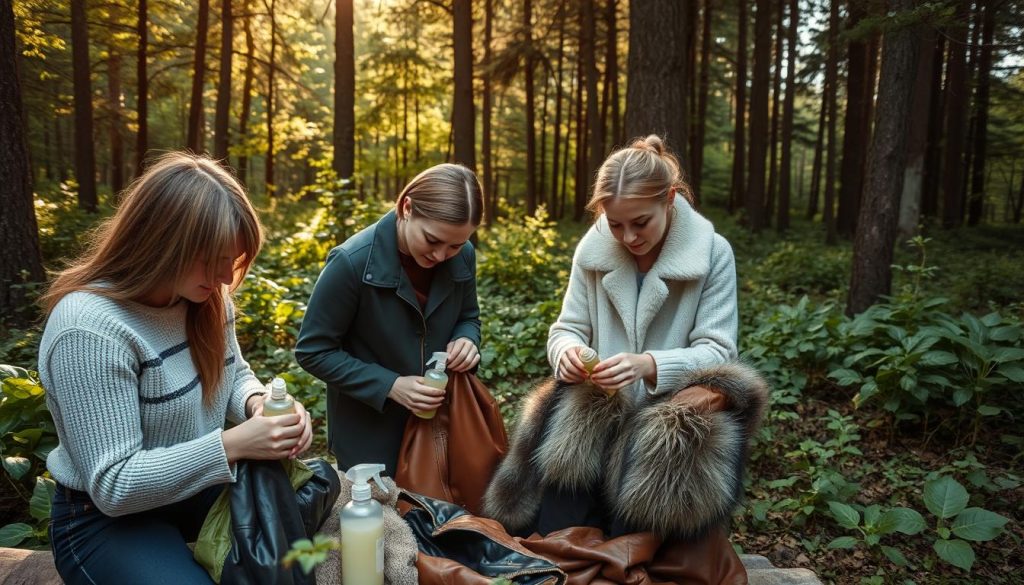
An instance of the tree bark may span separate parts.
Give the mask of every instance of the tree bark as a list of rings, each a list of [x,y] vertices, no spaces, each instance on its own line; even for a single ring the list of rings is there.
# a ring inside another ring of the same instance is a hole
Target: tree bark
[[[783,233],[789,229],[790,223],[789,211],[791,196],[791,158],[795,96],[796,92],[795,78],[799,9],[797,0],[789,0],[789,25],[787,39],[788,61],[786,76],[786,93],[783,108],[779,193],[776,228],[779,233]]]
[[[967,81],[965,46],[966,42],[966,31],[962,25],[954,26],[949,32],[949,58],[946,87],[946,117],[945,124],[946,146],[943,168],[943,203],[942,224],[946,229],[962,225],[964,209],[963,182],[963,158],[966,141],[969,87]],[[959,23],[966,23],[970,3],[966,0],[960,0],[954,22]]]
[[[972,184],[969,205],[968,225],[977,225],[980,221],[983,213],[985,178],[988,114],[993,56],[992,51],[997,3],[988,0],[983,3],[982,38],[978,66],[978,80],[976,98],[976,123],[974,137],[974,151],[972,171]]]
[[[138,38],[137,61],[136,65],[137,77],[137,122],[138,128],[136,138],[136,168],[135,175],[139,176],[143,172],[144,162],[148,149],[148,82],[147,63],[148,41],[148,0],[138,0],[137,34]]]
[[[863,184],[864,163],[868,138],[863,132],[868,108],[865,100],[869,71],[868,63],[869,53],[868,44],[861,40],[851,40],[848,46],[847,59],[847,98],[843,139],[840,189],[838,205],[837,228],[839,235],[849,238],[854,235],[858,215]],[[865,16],[863,9],[856,0],[850,0],[849,5],[849,18],[848,29],[856,26]]]
[[[334,130],[333,135],[334,155],[332,166],[339,178],[350,178],[354,175],[355,153],[355,68],[354,43],[354,12],[352,0],[337,0],[335,22],[336,28],[335,48],[336,58],[334,68],[335,77],[334,114]]]
[[[496,204],[497,200],[496,187],[493,183],[494,179],[492,143],[493,93],[492,73],[486,68],[483,74],[482,134],[481,150],[483,170],[483,182],[488,204],[485,208],[485,224],[492,225],[496,216]],[[484,64],[487,68],[492,62],[493,47],[494,0],[485,0],[484,47]],[[556,146],[556,152],[555,157],[557,162],[557,150],[558,130],[555,134]]]
[[[746,194],[746,219],[749,229],[756,234],[764,227],[765,176],[768,130],[768,96],[770,80],[771,42],[771,0],[756,0],[754,65],[750,112],[750,146],[748,167],[749,171]]]
[[[532,0],[523,0],[523,20],[522,24],[526,42],[525,75],[525,97],[526,101],[525,114],[526,127],[525,129],[526,141],[526,213],[531,216],[535,214],[537,206],[536,194],[536,183],[537,179],[536,164],[537,150],[535,128],[535,101],[532,23]],[[593,0],[584,0],[585,5],[590,4]]]
[[[932,104],[931,86],[934,74],[936,33],[931,27],[921,31],[919,36],[918,61],[916,67],[917,73],[915,77],[907,145],[907,165],[904,175],[903,191],[901,198],[898,226],[898,240],[906,240],[916,234],[921,215],[922,193],[924,170],[929,130],[929,120]]]
[[[601,117],[605,130],[604,144],[608,147],[618,145],[621,141],[621,115],[618,82],[619,73],[618,68],[618,35],[617,18],[618,0],[607,0],[604,13],[606,29],[605,79],[603,91],[606,98],[603,103]],[[610,129],[608,123],[609,109],[611,118]]]
[[[552,218],[558,218],[558,190],[560,170],[559,161],[562,131],[563,78],[564,66],[564,50],[566,15],[565,3],[559,3],[557,16],[559,32],[557,59],[555,99],[556,103],[552,151],[552,172],[549,202],[549,208]]]
[[[229,143],[229,118],[230,114],[234,27],[234,20],[232,12],[232,0],[221,0],[221,47],[219,76],[214,125],[214,144],[213,155],[215,159],[222,160],[227,163]]]
[[[710,71],[710,52],[712,36],[713,0],[704,0],[704,9],[701,39],[700,68],[697,112],[694,144],[691,155],[692,162],[690,172],[690,182],[695,194],[700,198],[703,169],[703,154],[705,143]]]
[[[829,41],[828,55],[826,69],[826,97],[828,116],[827,132],[828,142],[826,162],[823,221],[825,228],[827,245],[836,245],[838,237],[835,217],[836,131],[838,81],[839,23],[839,14],[838,3],[842,0],[831,0],[830,5],[829,31],[828,35]]]
[[[267,136],[268,143],[266,155],[264,180],[267,192],[272,197],[276,195],[275,186],[275,152],[273,119],[275,111],[275,96],[276,92],[275,83],[277,32],[275,11],[276,7],[276,0],[270,0],[269,4],[264,0],[264,4],[267,8],[271,24],[270,28],[271,42],[268,65],[268,85],[266,105],[266,114]]]
[[[573,217],[574,221],[579,222],[583,219],[587,197],[586,188],[589,182],[586,176],[587,131],[583,90],[586,80],[583,51],[578,51],[577,58],[576,119],[574,202]],[[578,46],[582,47],[584,43],[582,36],[584,27],[581,5],[579,12],[579,33]]]
[[[604,132],[602,120],[598,114],[598,71],[596,65],[595,45],[596,35],[595,0],[583,0],[583,31],[581,37],[582,42],[580,50],[583,56],[584,71],[587,96],[586,111],[587,149],[588,155],[585,170],[585,194],[589,195],[596,172],[604,159],[604,147],[603,142]]]
[[[197,153],[203,150],[202,138],[203,110],[204,105],[203,94],[206,67],[205,63],[209,16],[209,0],[199,0],[192,84],[188,123],[187,146],[190,150]]]
[[[943,80],[943,73],[945,61],[945,32],[937,35],[933,49],[933,64],[930,90],[931,102],[929,109],[927,144],[925,150],[925,156],[921,210],[923,216],[937,219],[939,211],[939,193],[942,180],[941,157],[942,153],[941,146],[945,113],[945,95]]]
[[[96,212],[98,203],[96,187],[94,142],[93,137],[93,113],[89,50],[88,27],[85,0],[71,0],[72,45],[75,133],[75,174],[79,185],[78,206],[89,212]]]
[[[731,185],[728,206],[729,214],[733,213],[738,205],[746,198],[744,193],[746,150],[745,142],[746,130],[746,95],[747,73],[747,0],[738,0],[738,36],[736,66],[735,117],[733,142],[734,146]]]
[[[777,10],[773,10],[776,16],[774,61],[771,124],[769,144],[770,143],[768,182],[765,205],[765,219],[766,225],[770,225],[772,220],[775,207],[778,182],[778,164],[779,134],[781,122],[780,112],[783,100],[782,93],[782,75],[785,32],[784,34],[784,7],[787,0],[777,0]]]
[[[109,113],[109,136],[111,152],[110,181],[111,191],[118,198],[124,186],[125,173],[124,164],[122,98],[121,55],[114,46],[108,45],[108,91]]]
[[[687,95],[685,61],[685,40],[679,32],[686,30],[684,2],[676,0],[635,0],[630,4],[629,19],[629,47],[627,61],[627,85],[625,131],[628,137],[639,137],[654,133],[660,135],[671,149],[681,156],[686,152],[688,138],[686,132]]]
[[[878,104],[875,116],[875,129],[868,158],[865,195],[855,240],[851,283],[846,313],[851,316],[862,312],[890,292],[892,272],[891,267],[898,220],[898,211],[907,156],[906,145],[915,78],[920,25],[889,30],[885,35]],[[914,0],[893,0],[893,9],[900,11],[910,11],[914,6]]]
[[[453,125],[454,161],[464,165],[475,171],[476,164],[475,153],[475,118],[473,100],[472,8],[472,0],[453,0],[452,10],[453,14],[454,72]]]
[[[254,82],[255,45],[251,28],[252,17],[249,13],[249,0],[245,0],[244,8],[245,18],[243,27],[246,46],[246,63],[243,78],[242,103],[239,114],[238,133],[238,139],[244,142],[247,138],[248,128],[251,106],[252,90]],[[248,170],[249,160],[247,144],[238,159],[238,176],[243,183],[248,184]]]
[[[44,280],[31,182],[31,175],[23,114],[22,96],[18,72],[14,14],[12,0],[0,0],[0,136],[4,136],[0,143],[0,206],[4,211],[0,215],[0,318],[15,326],[27,326],[31,320],[29,316],[18,310],[28,302],[25,289],[19,285]]]
[[[806,219],[813,220],[819,211],[819,197],[821,182],[823,152],[824,150],[824,132],[826,124],[827,104],[827,98],[829,89],[826,84],[823,88],[823,93],[819,113],[818,128],[812,165],[811,182],[808,197],[808,205],[806,215]]]

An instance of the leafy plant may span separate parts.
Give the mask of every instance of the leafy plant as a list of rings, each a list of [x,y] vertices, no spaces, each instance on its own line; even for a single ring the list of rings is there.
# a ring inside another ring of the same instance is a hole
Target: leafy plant
[[[831,549],[849,549],[861,545],[880,552],[893,563],[902,567],[908,564],[906,557],[898,548],[882,544],[882,537],[898,533],[914,536],[925,528],[925,522],[920,513],[910,508],[896,507],[885,510],[875,504],[864,507],[855,507],[831,500],[828,504],[831,515],[841,527],[857,531],[857,536],[841,536],[831,541],[827,547]]]
[[[285,567],[289,567],[297,561],[305,574],[309,574],[318,565],[326,561],[329,553],[334,550],[341,550],[341,545],[339,538],[318,534],[312,539],[300,539],[293,542],[291,548],[281,562]]]
[[[924,489],[924,502],[926,507],[937,519],[934,528],[937,537],[933,542],[933,550],[940,559],[969,572],[975,561],[975,553],[969,542],[980,542],[992,540],[1003,532],[1008,519],[998,514],[979,507],[968,507],[969,495],[967,491],[960,483],[948,476],[944,476],[926,483]]]

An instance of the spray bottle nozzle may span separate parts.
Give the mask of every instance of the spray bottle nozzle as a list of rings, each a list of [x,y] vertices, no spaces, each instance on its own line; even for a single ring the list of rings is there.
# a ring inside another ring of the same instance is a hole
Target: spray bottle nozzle
[[[379,473],[385,470],[385,465],[381,464],[358,464],[349,469],[345,475],[353,484],[352,489],[352,499],[361,501],[370,499],[372,491],[368,481],[372,478],[384,493],[388,493],[388,489],[382,481]]]
[[[441,371],[445,370],[448,354],[445,352],[434,352],[431,359],[425,365],[430,366],[431,364],[435,364],[434,369]]]

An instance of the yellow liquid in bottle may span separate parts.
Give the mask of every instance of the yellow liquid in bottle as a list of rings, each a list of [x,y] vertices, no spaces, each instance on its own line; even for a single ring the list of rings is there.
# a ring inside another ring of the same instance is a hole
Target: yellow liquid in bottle
[[[285,398],[279,400],[271,398],[265,401],[263,409],[263,416],[270,417],[297,413],[296,412],[294,400],[290,395],[286,395]]]
[[[448,382],[448,377],[445,372],[434,369],[429,369],[423,377],[425,385],[441,390],[445,390]],[[431,411],[413,412],[418,417],[424,419],[432,419],[436,414],[436,409]]]
[[[380,519],[368,518],[346,519],[341,528],[342,581],[343,585],[382,585],[384,578],[383,569],[384,561],[383,526]]]

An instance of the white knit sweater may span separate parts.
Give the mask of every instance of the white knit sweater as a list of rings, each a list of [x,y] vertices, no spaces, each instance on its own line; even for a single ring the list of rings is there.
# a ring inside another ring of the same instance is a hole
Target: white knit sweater
[[[603,214],[585,235],[576,249],[569,282],[559,317],[550,328],[547,348],[549,361],[556,370],[563,353],[574,346],[591,346],[605,359],[621,352],[651,354],[657,366],[657,386],[646,390],[652,394],[675,390],[689,372],[737,358],[738,319],[735,262],[730,244],[715,232],[712,223],[699,214],[681,197],[676,197],[670,228],[658,258],[644,279],[638,293],[636,261],[627,249],[613,237]],[[637,383],[632,391],[639,393],[646,384]]]
[[[185,329],[187,300],[166,308],[154,308],[132,302],[115,301],[90,292],[74,292],[61,299],[48,318],[39,351],[39,372],[60,443],[47,457],[47,467],[56,481],[67,487],[88,493],[101,512],[114,517],[139,512],[186,499],[209,486],[234,481],[233,469],[229,466],[221,437],[225,419],[238,423],[245,419],[244,403],[250,395],[265,391],[239,350],[230,313],[226,328],[227,352],[221,386],[210,406],[204,405],[198,373],[191,358]]]

